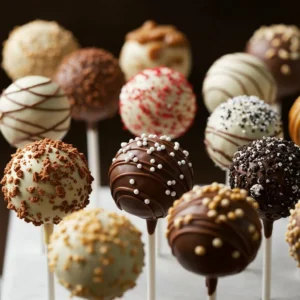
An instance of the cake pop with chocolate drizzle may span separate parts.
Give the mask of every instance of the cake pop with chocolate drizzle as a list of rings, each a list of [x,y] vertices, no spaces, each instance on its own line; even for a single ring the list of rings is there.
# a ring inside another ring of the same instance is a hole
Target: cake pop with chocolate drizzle
[[[167,238],[173,254],[184,268],[192,272],[205,276],[207,280],[208,294],[211,295],[215,293],[218,278],[239,273],[243,271],[255,258],[261,243],[261,224],[256,210],[258,206],[254,199],[248,196],[247,191],[236,188],[232,190],[222,184],[214,183],[210,185],[202,187],[196,186],[190,191],[184,194],[179,200],[175,201],[173,206],[169,211],[167,233]]]
[[[264,137],[263,139],[255,141],[242,147],[235,153],[230,171],[230,186],[233,188],[237,187],[247,190],[252,197],[256,200],[259,205],[259,214],[264,223],[265,236],[268,238],[272,236],[273,222],[281,218],[289,217],[290,213],[290,209],[293,209],[300,198],[300,148],[292,142],[280,138]]]
[[[178,142],[172,143],[170,137],[143,134],[142,136],[130,140],[129,143],[122,143],[121,148],[114,159],[109,171],[109,179],[112,195],[118,207],[123,210],[146,220],[148,225],[150,234],[154,232],[155,226],[158,218],[164,218],[175,200],[193,187],[194,178],[192,164],[189,159],[189,153],[181,148]]]

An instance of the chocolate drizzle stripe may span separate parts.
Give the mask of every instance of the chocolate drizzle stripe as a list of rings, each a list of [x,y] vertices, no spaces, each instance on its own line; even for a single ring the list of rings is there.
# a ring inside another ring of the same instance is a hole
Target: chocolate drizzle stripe
[[[232,157],[228,155],[224,152],[223,151],[212,146],[209,142],[210,141],[205,140],[204,142],[207,149],[212,151],[212,152],[220,154],[222,157],[230,162],[232,159]]]
[[[210,155],[211,159],[215,161],[221,166],[225,169],[228,169],[230,166],[230,164],[227,165],[222,162],[211,152]],[[207,149],[208,151],[208,148]]]
[[[29,87],[24,88],[15,83],[14,81],[14,85],[19,88],[19,90],[10,92],[5,92],[6,95],[17,93],[22,91],[29,90],[29,89],[38,87],[50,84],[52,81],[53,80],[49,79],[47,81],[40,83],[32,85]]]
[[[221,138],[222,138],[232,144],[238,147],[240,146],[240,144],[227,137],[226,136],[223,132],[215,130],[210,129],[210,127],[207,127],[206,131],[205,129],[205,134],[213,134]]]

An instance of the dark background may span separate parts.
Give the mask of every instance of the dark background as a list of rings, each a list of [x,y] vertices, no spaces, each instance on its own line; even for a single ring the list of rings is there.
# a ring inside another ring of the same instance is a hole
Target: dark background
[[[73,32],[83,47],[90,46],[105,48],[118,56],[127,32],[138,27],[147,19],[153,19],[160,23],[173,24],[186,33],[191,43],[193,55],[193,69],[190,79],[198,99],[198,113],[194,125],[186,135],[178,141],[190,152],[195,172],[197,183],[209,183],[213,181],[224,182],[225,174],[215,167],[207,156],[203,144],[204,129],[208,115],[201,98],[202,81],[207,70],[214,61],[224,54],[234,52],[243,51],[246,41],[258,27],[275,23],[282,23],[300,25],[299,4],[295,1],[265,1],[191,0],[95,0],[75,0],[71,1],[61,0],[42,1],[38,0],[16,1],[5,0],[1,4],[0,33],[0,42],[7,39],[9,31],[15,26],[20,25],[35,19],[54,20]],[[121,141],[126,141],[131,137],[128,132],[123,131],[119,115],[115,118],[99,123],[101,158],[102,184],[107,184],[107,176],[108,168],[115,153],[119,149]],[[80,122],[73,122],[71,129],[64,141],[73,144],[86,154],[86,132],[85,124]],[[0,271],[1,269],[1,258],[3,254],[7,219],[7,210],[1,194],[0,199]],[[4,139],[0,136],[0,170],[2,170],[15,149],[10,147]],[[290,107],[297,95],[288,98],[283,100],[283,112],[285,127],[287,128],[287,115]],[[4,89],[11,83],[4,71],[0,69],[0,90]]]

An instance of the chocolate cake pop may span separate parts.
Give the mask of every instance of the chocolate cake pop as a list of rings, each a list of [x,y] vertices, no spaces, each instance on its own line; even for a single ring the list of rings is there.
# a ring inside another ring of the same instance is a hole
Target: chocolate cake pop
[[[166,134],[172,138],[176,138],[184,134],[192,124],[196,113],[196,98],[190,85],[182,74],[166,67],[160,67],[158,68],[145,70],[134,77],[122,88],[120,99],[120,112],[124,125],[130,132],[136,136],[140,136],[142,133],[162,135]]]
[[[55,273],[60,283],[66,288],[71,291],[71,296],[77,296],[88,299],[114,299],[117,297],[122,297],[124,292],[134,287],[136,280],[140,274],[144,264],[144,251],[140,232],[123,216],[107,212],[101,209],[93,209],[95,210],[80,211],[67,216],[57,227],[56,231],[51,237],[49,248],[49,263],[50,267]]]
[[[83,208],[89,203],[89,195],[91,191],[91,186],[92,178],[88,169],[86,160],[83,154],[79,153],[77,149],[60,141],[54,141],[49,139],[45,139],[27,145],[24,149],[18,149],[6,167],[4,172],[4,176],[1,182],[5,199],[8,203],[7,208],[15,211],[18,217],[37,226],[47,223],[58,224],[65,215]]]
[[[231,99],[219,106],[211,115],[208,120],[205,132],[205,144],[208,154],[217,166],[225,170],[231,165],[233,156],[240,146],[247,144],[254,140],[260,139],[265,136],[282,136],[282,124],[279,115],[272,107],[261,100],[253,96],[240,96]]]
[[[273,222],[281,218],[289,217],[291,208],[292,210],[300,198],[300,148],[292,142],[277,138],[266,137],[261,140],[254,141],[248,145],[243,146],[235,153],[232,166],[230,168],[230,185],[233,189],[236,187],[246,189],[259,205],[259,213],[265,225],[265,233],[267,239],[272,235],[272,228]]]
[[[112,195],[118,207],[131,214],[135,215],[148,221],[155,221],[166,216],[168,210],[172,205],[174,201],[184,193],[192,188],[194,179],[192,165],[188,157],[189,153],[181,149],[179,143],[172,143],[170,137],[164,136],[158,137],[155,135],[143,135],[127,143],[122,143],[121,148],[114,159],[109,171],[109,179]]]
[[[203,85],[203,97],[205,105],[209,112],[213,112],[217,106],[231,98],[242,95],[252,96],[256,96],[269,104],[275,103],[277,91],[275,80],[270,72],[262,62],[257,58],[245,53],[226,54],[220,58],[211,66],[206,75]]]
[[[300,78],[300,31],[298,27],[289,25],[280,24],[280,25],[263,26],[257,30],[247,44],[246,51],[262,60],[267,66],[275,78],[278,86],[279,97],[283,97],[300,92],[299,76]]]
[[[112,117],[117,113],[118,108],[120,91],[125,81],[124,76],[119,66],[117,61],[112,54],[102,49],[94,48],[84,48],[76,51],[66,57],[58,68],[55,78],[56,82],[62,87],[69,99],[72,106],[72,117],[77,120],[83,120],[89,123],[94,123],[101,120]]]
[[[56,83],[52,82],[50,78],[39,76],[26,76],[16,81],[7,88],[2,94],[0,98],[0,126],[2,133],[5,138],[12,146],[21,148],[33,141],[46,138],[57,139],[62,139],[66,134],[69,128],[71,119],[70,114],[70,105],[63,92]]]
[[[186,77],[190,74],[191,68],[191,52],[189,43],[186,36],[175,27],[171,25],[159,25],[153,21],[146,21],[141,27],[127,34],[125,43],[122,48],[120,56],[120,65],[128,80],[129,79],[145,69],[161,66],[165,66],[180,72]]]
[[[290,247],[290,254],[295,260],[298,264],[299,269],[300,267],[300,203],[299,201],[296,205],[294,210],[291,210],[291,215],[289,220],[288,229],[286,235],[286,241],[289,243]]]
[[[231,190],[227,187],[221,184],[214,183],[210,185],[202,187],[196,186],[190,191],[184,194],[181,199],[177,200],[169,211],[167,233],[167,237],[173,254],[184,268],[197,274],[206,276],[208,287],[209,296],[215,292],[217,278],[230,275],[236,274],[244,270],[255,258],[261,243],[261,224],[256,210],[257,206],[254,199],[248,196],[246,190],[235,189]]]
[[[10,34],[8,40],[4,43],[3,52],[3,61],[2,66],[12,80],[15,80],[25,76],[34,75],[40,75],[48,77],[52,77],[64,56],[76,50],[79,46],[72,33],[53,21],[52,22],[40,20],[36,20],[15,28]]]
[[[298,97],[298,98],[293,105],[289,113],[289,131],[291,139],[298,145],[300,145],[300,97]]]

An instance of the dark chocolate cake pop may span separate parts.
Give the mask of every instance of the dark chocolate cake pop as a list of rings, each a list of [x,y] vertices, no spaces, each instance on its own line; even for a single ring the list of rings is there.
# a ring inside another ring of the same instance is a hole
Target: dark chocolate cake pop
[[[131,214],[135,215],[148,221],[154,221],[167,215],[168,210],[176,199],[193,187],[193,172],[192,165],[188,157],[189,153],[181,149],[179,143],[173,143],[169,137],[165,136],[147,135],[143,134],[142,136],[130,140],[129,143],[122,143],[121,148],[114,159],[109,171],[109,177],[111,192],[114,199],[118,207]]]
[[[119,66],[117,59],[110,53],[102,49],[94,48],[87,48],[78,50],[72,53],[65,58],[59,67],[55,77],[56,82],[61,86],[69,98],[72,106],[72,118],[79,120],[83,120],[92,123],[114,116],[118,110],[119,96],[122,87],[125,82],[124,75]]]
[[[290,216],[290,209],[293,209],[300,198],[300,148],[292,142],[283,139],[272,137],[266,137],[261,140],[254,141],[248,145],[242,147],[235,153],[230,171],[230,184],[232,188],[236,187],[246,189],[250,194],[259,204],[259,213],[265,225],[265,233],[267,238],[271,236],[272,232],[272,225],[275,220]]]
[[[236,189],[230,190],[227,186],[220,184],[214,183],[210,185],[202,187],[196,186],[189,192],[183,195],[182,198],[175,202],[173,207],[169,209],[167,236],[173,254],[184,268],[197,274],[205,276],[209,279],[208,282],[209,294],[213,294],[215,286],[212,291],[210,284],[216,285],[215,281],[217,278],[238,273],[244,270],[255,258],[261,243],[261,224],[256,210],[257,204],[253,198],[248,197],[248,193],[244,190]]]

